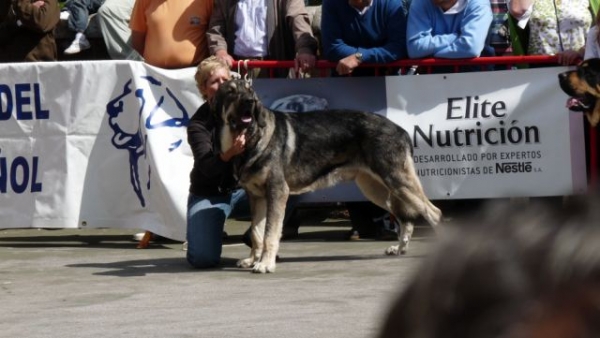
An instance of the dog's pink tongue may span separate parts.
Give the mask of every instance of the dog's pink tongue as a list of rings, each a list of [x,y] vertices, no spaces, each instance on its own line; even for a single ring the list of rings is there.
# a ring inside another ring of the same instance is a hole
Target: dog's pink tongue
[[[572,97],[567,100],[566,105],[567,108],[570,108],[574,106],[578,105],[579,101],[575,98],[572,98]]]
[[[250,123],[252,120],[252,118],[250,117],[243,117],[242,120],[242,122],[246,123]]]

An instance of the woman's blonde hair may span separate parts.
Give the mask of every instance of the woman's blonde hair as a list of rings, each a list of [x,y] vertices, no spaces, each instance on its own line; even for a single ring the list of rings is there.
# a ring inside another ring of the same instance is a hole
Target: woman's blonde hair
[[[196,84],[201,94],[203,99],[207,99],[205,90],[206,82],[215,71],[216,70],[221,68],[225,69],[229,72],[230,71],[229,67],[225,61],[214,56],[210,56],[202,61],[198,66],[195,75]]]

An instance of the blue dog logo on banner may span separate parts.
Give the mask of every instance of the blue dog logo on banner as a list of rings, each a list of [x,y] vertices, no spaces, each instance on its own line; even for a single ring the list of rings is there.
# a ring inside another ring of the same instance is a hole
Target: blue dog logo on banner
[[[147,158],[148,142],[148,132],[154,129],[165,128],[177,128],[186,127],[189,123],[189,116],[187,111],[180,101],[167,86],[163,86],[162,82],[150,76],[140,76],[140,82],[136,84],[138,89],[132,89],[133,78],[127,81],[121,94],[110,101],[106,107],[109,116],[108,121],[110,127],[114,133],[111,142],[117,149],[127,150],[129,154],[129,167],[130,181],[142,207],[146,206],[140,172],[140,158]],[[175,150],[182,144],[183,140],[179,138],[167,144],[169,152]],[[150,189],[151,166],[148,166],[146,188]],[[136,112],[136,119],[131,119],[130,113]]]

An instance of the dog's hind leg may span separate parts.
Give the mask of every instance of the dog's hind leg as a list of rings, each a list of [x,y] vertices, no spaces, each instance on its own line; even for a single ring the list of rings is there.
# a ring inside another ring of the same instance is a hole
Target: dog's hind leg
[[[393,217],[399,222],[398,236],[399,244],[391,246],[384,252],[389,255],[396,255],[400,253],[404,254],[408,248],[409,243],[414,229],[413,224],[404,215],[405,212],[402,208],[402,202],[393,196],[388,188],[377,178],[367,173],[361,173],[356,176],[355,182],[365,196],[372,202],[382,208],[390,212]]]
[[[249,258],[242,259],[237,262],[237,267],[248,268],[252,267],[259,261],[264,249],[264,239],[266,218],[267,202],[264,197],[257,197],[248,193],[250,204],[252,218],[251,222],[251,235],[252,247]]]
[[[418,176],[415,171],[414,164],[411,156],[407,155],[401,166],[397,167],[399,169],[388,174],[382,178],[385,185],[390,188],[392,194],[399,199],[407,217],[412,219],[419,215],[423,217],[437,232],[439,228],[438,226],[442,217],[442,211],[434,205],[426,196]]]
[[[392,255],[405,254],[408,250],[410,241],[411,241],[414,229],[413,222],[407,218],[400,216],[396,220],[399,224],[398,241],[398,245],[393,245],[389,247],[385,250],[385,255]],[[392,203],[393,214],[397,215],[401,215],[405,212],[402,209],[405,202],[403,202],[395,198]]]
[[[253,272],[258,273],[264,273],[275,272],[276,264],[276,257],[278,252],[283,229],[283,221],[285,214],[286,205],[289,194],[289,188],[285,182],[275,181],[271,183],[274,187],[266,187],[267,194],[266,199],[267,203],[266,213],[267,213],[264,231],[264,246],[260,260],[254,264]]]

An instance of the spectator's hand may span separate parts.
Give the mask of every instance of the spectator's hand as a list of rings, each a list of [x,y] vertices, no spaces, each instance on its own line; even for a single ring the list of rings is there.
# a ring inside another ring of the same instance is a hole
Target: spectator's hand
[[[242,133],[235,138],[233,143],[231,147],[224,153],[220,154],[221,158],[224,162],[228,162],[235,156],[240,154],[244,152],[245,148],[246,139],[245,137],[245,133]]]
[[[306,73],[312,69],[315,65],[316,59],[315,55],[308,53],[299,53],[296,55],[295,62],[295,68],[296,72],[299,68],[302,72]]]
[[[225,49],[219,49],[215,54],[215,55],[217,58],[222,60],[227,63],[227,65],[231,68],[233,64],[234,59],[233,58],[231,55],[229,55]]]
[[[582,59],[582,57],[579,52],[572,50],[566,50],[562,52],[557,54],[558,59],[558,63],[564,66],[575,65],[579,63]]]
[[[45,4],[46,3],[42,0],[39,0],[32,3],[32,4],[35,8],[39,8],[44,6]]]
[[[354,54],[351,55],[346,57],[340,60],[337,65],[336,68],[337,73],[341,75],[347,75],[351,73],[354,69],[360,65],[360,61],[358,60]]]

